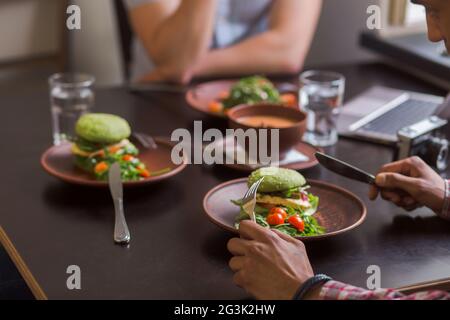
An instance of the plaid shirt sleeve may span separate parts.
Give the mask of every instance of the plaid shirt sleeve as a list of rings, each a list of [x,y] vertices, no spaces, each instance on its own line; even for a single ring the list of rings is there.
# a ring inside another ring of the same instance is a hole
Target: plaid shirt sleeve
[[[320,295],[322,299],[327,300],[450,300],[450,294],[443,291],[428,291],[420,292],[408,295],[405,295],[393,289],[380,289],[372,291],[356,287],[332,280],[325,283],[321,290]]]

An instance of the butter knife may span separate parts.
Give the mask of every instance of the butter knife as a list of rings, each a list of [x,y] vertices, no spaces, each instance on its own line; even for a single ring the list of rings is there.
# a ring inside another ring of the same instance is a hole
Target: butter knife
[[[124,214],[123,201],[123,187],[121,177],[121,171],[120,167],[118,163],[114,163],[109,170],[109,186],[112,197],[114,202],[115,216],[114,241],[119,244],[128,244],[131,238],[130,234],[125,218]]]

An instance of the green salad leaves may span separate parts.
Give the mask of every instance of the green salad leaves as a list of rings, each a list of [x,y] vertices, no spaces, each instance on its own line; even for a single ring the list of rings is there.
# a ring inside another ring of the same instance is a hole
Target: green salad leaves
[[[284,210],[287,214],[284,223],[276,225],[270,225],[268,222],[268,218],[270,210],[258,204],[255,207],[255,212],[256,222],[260,225],[266,228],[270,228],[278,230],[293,237],[316,236],[325,233],[325,229],[319,225],[318,221],[311,215],[317,211],[319,202],[319,198],[308,192],[307,197],[311,207],[301,210],[287,206],[275,206]],[[241,200],[232,200],[232,203],[240,207],[240,211],[235,220],[235,226],[238,230],[241,221],[250,219],[249,215],[243,210]],[[304,226],[302,231],[297,228],[289,222],[289,217],[298,216],[303,220]],[[292,190],[288,190],[283,194],[291,196],[294,193],[299,191],[299,188],[293,188]],[[304,192],[306,188],[302,188],[302,192]]]
[[[251,77],[243,78],[235,84],[233,86],[228,97],[222,101],[224,108],[228,109],[241,104],[254,104],[260,102],[267,102],[280,103],[281,101],[280,93],[275,87],[272,82],[265,78],[260,76],[253,76]]]

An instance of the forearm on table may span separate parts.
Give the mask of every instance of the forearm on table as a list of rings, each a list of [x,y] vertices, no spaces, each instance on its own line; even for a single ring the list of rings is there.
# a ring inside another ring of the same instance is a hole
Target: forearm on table
[[[212,36],[216,6],[216,0],[182,0],[175,12],[161,22],[151,34],[144,34],[141,39],[155,66],[164,77],[177,82],[182,82],[185,77],[189,78],[190,69],[196,62],[199,58],[207,52]]]
[[[293,48],[293,44],[283,39],[283,35],[276,31],[268,31],[258,36],[256,36],[234,46],[227,48],[210,51],[199,61],[193,70],[194,77],[222,76],[261,73],[275,74],[286,73],[296,73],[301,70],[306,55],[309,48],[309,43],[303,43],[301,48]]]
[[[321,0],[279,0],[274,3],[269,19],[269,30],[233,46],[208,52],[198,63],[194,69],[194,75],[202,77],[262,73],[277,74],[296,73],[301,70],[315,32],[321,9]]]

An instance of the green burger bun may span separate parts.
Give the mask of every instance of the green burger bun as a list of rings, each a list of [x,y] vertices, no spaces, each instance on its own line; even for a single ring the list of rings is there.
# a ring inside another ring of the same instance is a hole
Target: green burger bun
[[[301,174],[296,171],[289,169],[274,167],[264,167],[266,168],[261,168],[252,172],[248,179],[248,186],[250,186],[264,176],[264,179],[260,185],[258,189],[258,193],[268,193],[281,192],[289,190],[295,188],[303,186],[306,184],[306,180]]]
[[[128,138],[131,134],[131,130],[130,126],[126,120],[116,115],[99,113],[89,113],[80,117],[76,124],[75,131],[80,141],[80,145],[107,145],[117,143],[124,139]]]

